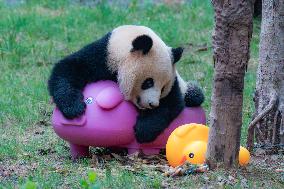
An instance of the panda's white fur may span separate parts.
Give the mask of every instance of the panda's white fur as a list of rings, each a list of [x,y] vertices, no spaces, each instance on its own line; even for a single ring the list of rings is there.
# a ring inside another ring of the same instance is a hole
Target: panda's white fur
[[[144,26],[125,25],[117,28],[112,31],[112,35],[109,42],[108,49],[109,54],[108,59],[108,64],[112,71],[118,73],[118,82],[121,90],[127,100],[131,100],[138,107],[141,109],[149,108],[150,103],[155,107],[159,106],[159,100],[164,97],[167,96],[170,91],[176,76],[177,76],[180,83],[181,90],[185,93],[186,91],[186,85],[178,73],[173,62],[171,47],[168,47],[161,39],[158,35],[149,28]],[[136,37],[143,35],[147,35],[152,39],[153,45],[147,55],[143,55],[142,51],[130,52],[133,47],[132,42]],[[142,82],[147,78],[153,78],[154,82],[154,87],[144,90],[141,89]],[[139,96],[141,100],[139,104],[137,102],[137,97]],[[161,94],[163,86],[165,88]]]
[[[188,87],[187,81],[186,83],[184,80],[180,75],[176,69],[176,74],[180,89],[181,89],[181,92],[183,96],[186,94]]]

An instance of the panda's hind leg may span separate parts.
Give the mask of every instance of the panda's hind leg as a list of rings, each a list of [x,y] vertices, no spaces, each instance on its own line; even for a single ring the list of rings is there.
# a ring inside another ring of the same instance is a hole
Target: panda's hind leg
[[[190,107],[195,107],[199,106],[203,103],[205,98],[202,90],[199,86],[199,85],[193,82],[188,82],[187,85],[186,91],[184,95],[185,105],[185,106]]]
[[[179,74],[180,73],[176,72],[177,78],[181,92],[184,98],[185,104],[185,106],[190,107],[196,107],[201,105],[204,101],[204,94],[202,90],[198,84],[194,82],[185,82]]]

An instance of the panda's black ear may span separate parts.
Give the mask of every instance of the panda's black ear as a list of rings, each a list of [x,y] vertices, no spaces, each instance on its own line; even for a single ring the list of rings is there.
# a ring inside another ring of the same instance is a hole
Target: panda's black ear
[[[139,36],[133,40],[132,44],[133,48],[132,47],[131,52],[140,51],[142,51],[144,55],[148,53],[150,50],[153,44],[153,40],[147,35],[142,35],[140,36]]]
[[[174,64],[179,61],[181,57],[183,52],[183,48],[181,47],[177,47],[179,48],[172,48],[173,63]]]

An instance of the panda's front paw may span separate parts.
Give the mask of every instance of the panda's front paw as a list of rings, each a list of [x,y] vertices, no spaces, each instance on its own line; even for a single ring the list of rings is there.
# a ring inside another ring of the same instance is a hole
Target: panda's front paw
[[[86,104],[83,102],[78,100],[78,101],[73,102],[71,105],[63,107],[62,109],[61,107],[61,111],[65,118],[70,119],[72,119],[80,116],[84,114],[85,112]]]
[[[144,129],[140,128],[136,129],[138,128],[135,128],[135,135],[137,142],[142,143],[146,143],[154,141],[156,138],[157,137],[152,134],[148,132],[150,131],[145,131]]]
[[[136,125],[134,131],[135,129],[135,136],[138,143],[147,143],[151,142],[155,140],[157,136],[155,135],[150,131],[144,127],[144,128],[138,125]]]

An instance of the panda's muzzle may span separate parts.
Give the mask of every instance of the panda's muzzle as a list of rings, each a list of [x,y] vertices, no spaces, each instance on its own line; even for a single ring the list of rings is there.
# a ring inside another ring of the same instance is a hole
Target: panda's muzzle
[[[149,106],[151,109],[156,108],[160,105],[157,103],[150,102],[149,105]]]
[[[136,99],[136,106],[140,109],[146,109],[141,106],[141,98],[138,96]]]
[[[156,102],[148,102],[146,105],[146,106],[143,104],[141,104],[141,98],[139,97],[137,97],[136,100],[137,107],[140,109],[153,109],[159,106],[159,102],[155,103]]]
[[[151,108],[155,108],[155,106],[151,103],[149,103],[149,105]]]

